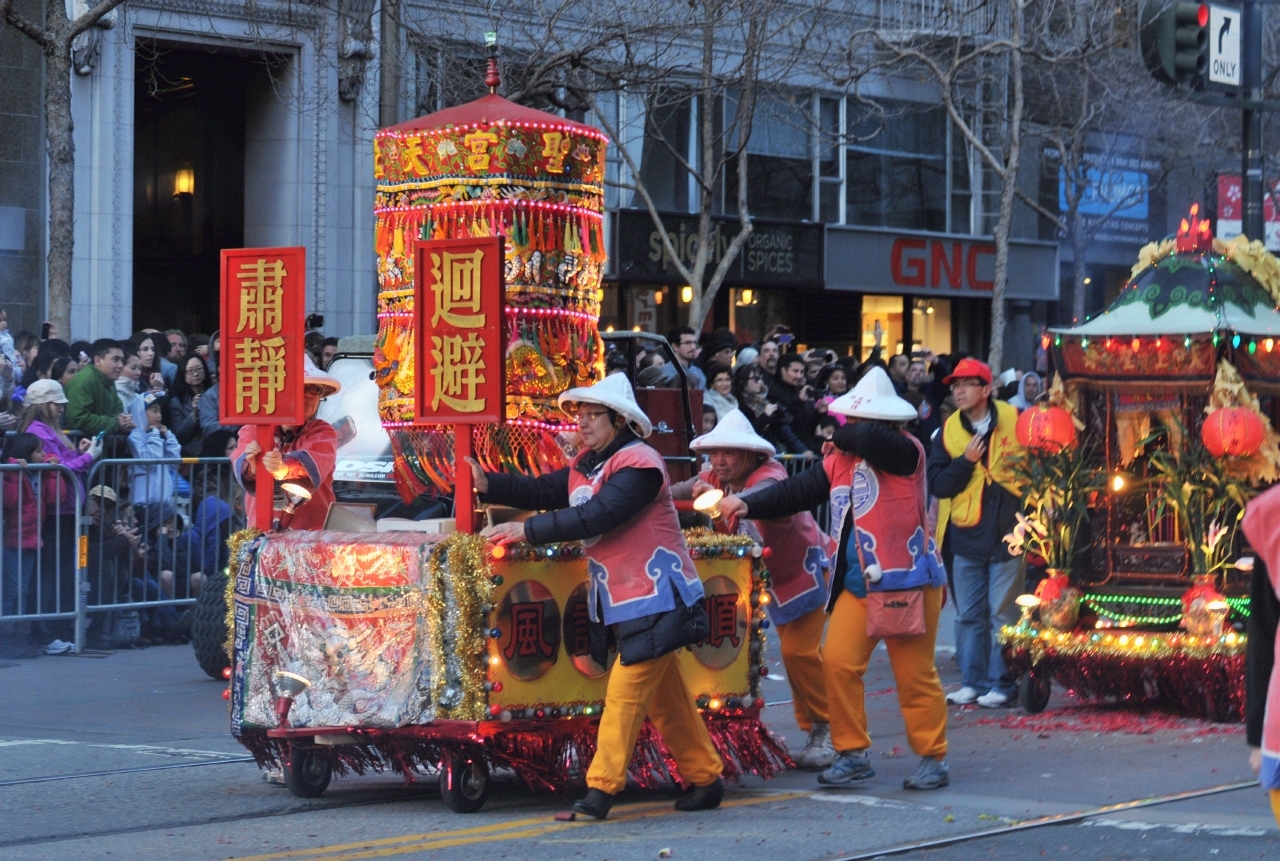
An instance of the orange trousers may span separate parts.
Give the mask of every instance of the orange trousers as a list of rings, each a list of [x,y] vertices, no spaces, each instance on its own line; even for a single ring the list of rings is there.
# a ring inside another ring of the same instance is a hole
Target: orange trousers
[[[866,636],[866,601],[845,590],[838,597],[830,617],[829,632],[823,651],[823,668],[829,702],[832,741],[836,751],[866,750],[871,744],[867,723],[863,677],[874,649],[879,640]],[[886,647],[894,676],[908,741],[913,751],[919,756],[942,757],[947,753],[946,725],[947,706],[935,663],[935,647],[938,622],[943,600],[943,588],[924,588],[925,633],[917,637],[885,639]]]
[[[827,695],[823,673],[822,641],[826,623],[825,608],[820,607],[791,621],[776,626],[783,660],[793,697],[793,706],[798,727],[806,732],[810,731],[814,723],[829,723]]]
[[[656,659],[625,667],[617,660],[611,669],[606,692],[605,707],[600,720],[597,749],[587,773],[587,785],[613,795],[625,788],[627,771],[645,716],[650,717],[674,757],[683,779],[696,786],[710,786],[723,771],[723,764],[716,751],[687,684],[681,674],[676,651]]]
[[[1278,825],[1280,825],[1280,790],[1270,790],[1269,794],[1272,811]]]

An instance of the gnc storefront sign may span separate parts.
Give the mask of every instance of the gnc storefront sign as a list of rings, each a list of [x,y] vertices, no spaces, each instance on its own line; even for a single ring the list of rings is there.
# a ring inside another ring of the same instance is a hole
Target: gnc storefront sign
[[[964,297],[989,298],[994,286],[995,245],[990,238],[875,228],[827,226],[825,289],[952,298]],[[1059,268],[1057,243],[1028,240],[1011,240],[1007,299],[1055,301],[1058,297]]]

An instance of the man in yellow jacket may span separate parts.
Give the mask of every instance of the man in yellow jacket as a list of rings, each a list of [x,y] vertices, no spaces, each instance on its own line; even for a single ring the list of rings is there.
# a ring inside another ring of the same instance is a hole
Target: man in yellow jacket
[[[1010,461],[1022,451],[1016,436],[1017,408],[992,397],[992,369],[977,359],[964,358],[944,381],[952,390],[957,405],[934,444],[928,463],[928,489],[941,500],[937,540],[953,554],[952,572],[957,613],[957,655],[963,675],[963,687],[947,696],[948,702],[996,708],[1010,703],[1016,690],[1006,669],[996,635],[1003,625],[1016,623],[1019,615],[1015,600],[1025,587],[1021,560],[1010,555],[1002,537],[1012,532],[1020,506],[1020,493]]]

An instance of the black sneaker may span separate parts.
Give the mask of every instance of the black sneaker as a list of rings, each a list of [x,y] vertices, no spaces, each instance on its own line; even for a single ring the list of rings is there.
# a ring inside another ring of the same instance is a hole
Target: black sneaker
[[[687,812],[703,810],[710,810],[718,808],[723,798],[724,784],[721,778],[717,777],[713,783],[706,786],[695,786],[688,790],[680,800],[676,801],[674,806],[676,810]]]
[[[606,819],[615,797],[597,788],[589,788],[585,797],[576,801],[573,806],[575,812],[591,816],[599,820]]]

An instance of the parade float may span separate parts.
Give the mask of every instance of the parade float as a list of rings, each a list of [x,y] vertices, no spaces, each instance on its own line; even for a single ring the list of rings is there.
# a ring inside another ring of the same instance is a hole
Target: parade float
[[[490,61],[486,97],[378,132],[375,143],[380,328],[374,358],[381,419],[393,442],[396,480],[405,500],[427,493],[455,497],[455,519],[416,524],[427,531],[241,533],[234,537],[228,603],[232,731],[263,767],[280,767],[293,794],[309,797],[324,793],[332,774],[391,769],[406,776],[439,770],[442,797],[457,812],[474,812],[484,804],[493,770],[507,769],[536,791],[560,791],[581,784],[592,756],[613,654],[600,663],[588,637],[588,570],[582,544],[492,546],[473,531],[487,516],[474,502],[469,470],[454,467],[470,451],[489,469],[537,475],[562,467],[573,454],[574,426],[556,405],[557,394],[604,378],[603,350],[597,327],[604,250],[602,220],[606,137],[595,128],[514,104],[498,96],[497,62]],[[704,586],[711,634],[678,656],[730,780],[749,773],[769,777],[790,763],[785,749],[760,722],[768,586],[766,550],[747,538],[695,529],[685,536]],[[661,736],[646,723],[628,774],[645,788],[681,780]]]
[[[1175,237],[1144,247],[1128,282],[1108,309],[1082,324],[1047,335],[1059,376],[1046,399],[1020,415],[1019,434],[1028,451],[1019,471],[1025,488],[1023,513],[1008,545],[1046,562],[1047,573],[1033,594],[1020,596],[1021,620],[1001,633],[1007,663],[1020,681],[1020,701],[1030,712],[1047,705],[1051,679],[1083,698],[1155,705],[1220,721],[1243,719],[1245,622],[1249,611],[1247,589],[1252,560],[1238,529],[1244,506],[1259,488],[1280,478],[1280,438],[1274,430],[1280,382],[1280,263],[1257,242],[1216,240],[1194,206]]]

